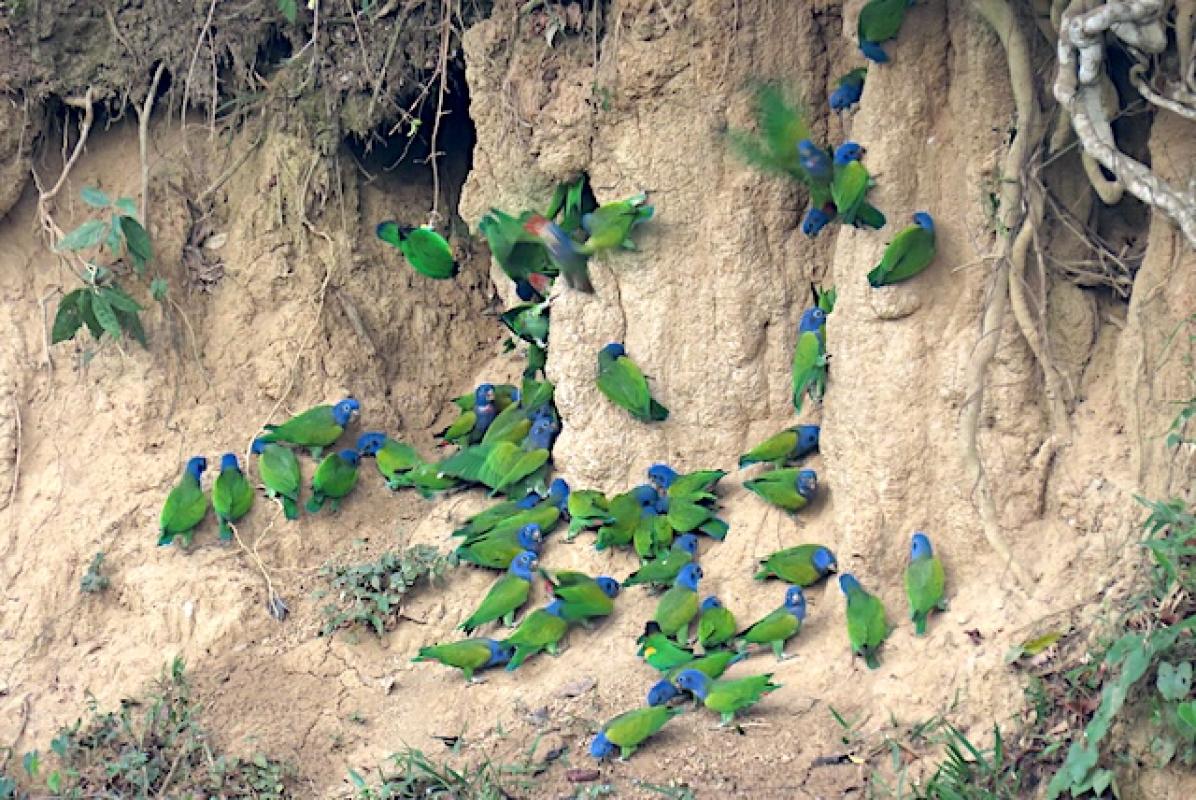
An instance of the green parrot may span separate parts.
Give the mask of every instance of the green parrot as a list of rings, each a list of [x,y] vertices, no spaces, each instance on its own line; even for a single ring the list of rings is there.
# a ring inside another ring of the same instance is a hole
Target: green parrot
[[[522,481],[535,473],[548,463],[551,447],[557,430],[549,417],[539,416],[531,425],[530,430],[522,444],[505,441],[489,442],[468,447],[440,463],[440,473],[490,487],[492,496],[510,488],[515,488]]]
[[[860,160],[865,150],[854,142],[849,141],[839,146],[835,151],[833,165],[834,171],[831,189],[832,200],[837,210],[838,217],[843,223],[854,225],[865,223],[859,219],[861,208],[866,205],[865,198],[874,183],[867,169]]]
[[[467,681],[473,681],[473,672],[507,663],[514,652],[512,647],[489,638],[473,638],[455,642],[423,647],[419,651],[413,662],[435,661],[462,670]]]
[[[461,545],[454,550],[455,557],[460,561],[491,569],[508,569],[515,558],[525,550],[540,552],[543,537],[539,525],[529,524],[518,530],[499,533],[489,532]]]
[[[500,314],[499,319],[513,335],[526,342],[542,349],[547,347],[549,332],[549,309],[548,300],[540,303],[523,303],[516,305]]]
[[[472,405],[461,413],[446,429],[435,435],[447,442],[463,446],[481,442],[500,412],[496,389],[492,384],[484,383],[477,386],[474,391]],[[510,408],[509,403],[503,410]]]
[[[278,499],[283,509],[286,519],[293,520],[298,518],[298,505],[301,483],[300,467],[294,453],[289,449],[280,445],[264,442],[260,438],[253,441],[251,451],[258,456],[258,473],[269,497],[273,499]]]
[[[233,533],[230,524],[245,516],[253,505],[254,491],[240,469],[235,453],[225,453],[221,460],[221,471],[213,486],[211,501],[219,523],[220,537],[221,541],[231,541]]]
[[[806,614],[806,602],[800,586],[790,586],[786,592],[784,604],[770,613],[741,633],[738,638],[743,644],[770,644],[778,661],[785,660],[784,646],[786,641],[796,635],[800,630],[801,624]]]
[[[203,456],[195,456],[188,460],[182,477],[169,493],[160,514],[160,532],[158,545],[169,545],[177,535],[185,547],[189,547],[196,527],[203,521],[208,509],[208,499],[200,485],[201,476],[206,469],[207,461]]]
[[[890,633],[883,604],[878,598],[864,590],[855,577],[849,573],[844,573],[839,579],[841,589],[846,597],[847,607],[846,611],[848,634],[853,653],[863,657],[869,669],[878,669],[877,650]]]
[[[910,562],[905,570],[904,581],[916,635],[924,635],[928,616],[931,611],[937,609],[945,609],[944,596],[945,576],[941,560],[934,555],[929,538],[923,532],[916,532],[912,538]]]
[[[889,60],[888,56],[879,45],[884,42],[896,38],[902,26],[907,8],[914,0],[870,0],[860,11],[857,24],[858,46],[862,54],[868,59],[878,63],[884,63]]]
[[[414,228],[407,226],[400,226],[394,221],[384,221],[376,226],[376,234],[379,239],[401,250],[410,266],[420,274],[433,279],[448,279],[454,277],[460,270],[454,259],[450,245],[439,233],[429,226]]]
[[[667,585],[672,583],[684,566],[694,561],[697,550],[697,538],[692,534],[683,534],[675,539],[670,549],[662,555],[645,563],[622,583],[624,587],[645,584]]]
[[[913,215],[915,224],[900,231],[887,246],[880,262],[868,275],[869,284],[874,288],[898,283],[909,279],[921,273],[933,260],[936,252],[935,237],[935,229],[932,217],[926,212],[918,212]]]
[[[614,547],[624,547],[631,544],[641,519],[641,503],[632,490],[615,496],[609,503],[609,521],[598,530],[594,549],[601,550]]]
[[[392,489],[399,488],[394,484],[399,481],[402,474],[409,472],[424,463],[416,450],[409,445],[389,438],[384,432],[366,432],[357,439],[356,448],[362,457],[373,457],[380,473]]]
[[[306,504],[306,508],[309,513],[317,513],[327,500],[332,510],[337,511],[341,500],[355,488],[358,478],[359,453],[352,448],[330,454],[321,461],[312,479],[312,488],[313,494]]]
[[[797,148],[798,142],[810,138],[810,133],[803,106],[788,100],[782,87],[778,82],[759,83],[754,90],[754,109],[758,133],[752,134],[741,131],[729,131],[728,136],[733,150],[748,164],[768,173],[781,175],[804,181],[805,172],[800,163]]]
[[[837,299],[837,288],[833,286],[827,289],[812,286],[815,304],[818,308],[822,309],[825,315],[829,315],[833,312]]]
[[[693,651],[674,643],[661,629],[656,621],[648,621],[644,633],[636,640],[639,647],[636,654],[657,671],[666,672],[690,663],[696,658]]]
[[[436,493],[460,487],[461,483],[456,477],[441,475],[439,464],[431,464],[422,462],[410,470],[395,475],[388,483],[389,488],[396,491],[403,488],[415,488],[424,499],[431,499]]]
[[[740,457],[738,464],[741,469],[756,463],[767,463],[777,467],[797,461],[816,450],[819,444],[820,427],[816,425],[796,425],[771,436]]]
[[[591,192],[587,193],[588,177],[583,174],[572,183],[562,183],[557,186],[549,206],[544,216],[549,219],[555,219],[560,214],[559,225],[564,232],[571,234],[581,228],[583,216],[598,207]]]
[[[535,508],[541,503],[542,497],[533,491],[520,500],[510,500],[502,501],[468,518],[463,525],[452,532],[451,536],[472,538],[486,533],[491,530],[497,525]]]
[[[505,668],[509,671],[515,671],[529,656],[545,651],[554,656],[559,653],[559,643],[567,631],[568,624],[562,617],[564,601],[556,599],[543,608],[537,609],[524,618],[517,629],[503,643],[515,647],[514,654]]]
[[[825,332],[826,312],[818,307],[812,307],[803,312],[799,325],[792,363],[792,400],[795,410],[800,414],[806,394],[820,403],[826,389],[827,361]]]
[[[673,543],[675,530],[666,516],[661,516],[651,508],[642,508],[640,519],[634,531],[632,540],[633,548],[642,561],[650,559],[668,550]]]
[[[724,648],[704,655],[699,658],[681,664],[665,672],[665,678],[670,681],[674,681],[679,674],[686,669],[695,669],[713,679],[719,678],[731,664],[737,663],[747,658],[748,653]]]
[[[511,384],[491,384],[490,387],[493,393],[492,401],[496,406],[498,411],[502,411],[513,403],[519,402],[520,396],[519,388]],[[461,412],[468,412],[473,410],[478,400],[478,394],[476,388],[475,390],[454,398],[451,402],[458,407]]]
[[[590,236],[578,249],[588,257],[601,252],[618,248],[635,251],[636,246],[630,238],[630,233],[633,227],[653,217],[654,207],[646,204],[647,196],[644,192],[624,200],[605,204],[581,217],[581,224]]]
[[[702,601],[698,626],[698,641],[701,645],[704,652],[708,652],[728,642],[734,635],[736,631],[736,621],[731,611],[725,607],[717,597],[712,595],[707,597]]]
[[[505,519],[498,521],[487,530],[476,533],[465,534],[465,544],[470,544],[483,539],[510,536],[529,524],[536,524],[544,535],[553,531],[560,519],[561,509],[567,502],[564,496],[554,496],[550,489],[549,495],[540,500],[531,508],[523,510]],[[531,493],[522,502],[526,502],[528,498],[539,498],[539,494]]]
[[[824,546],[816,544],[804,544],[774,552],[760,563],[760,570],[754,575],[755,580],[765,580],[770,577],[776,577],[788,583],[804,587],[809,587],[837,569],[837,564],[834,554]]]
[[[613,600],[618,595],[620,587],[618,582],[607,576],[601,576],[595,579],[583,573],[571,571],[559,571],[550,576],[542,571],[554,597],[563,601],[561,616],[568,622],[579,622],[584,625],[589,619],[608,616],[613,612],[614,606]]]
[[[697,503],[716,499],[713,491],[721,479],[727,475],[726,471],[717,469],[711,470],[698,470],[680,475],[665,463],[655,463],[646,471],[649,481],[659,493],[667,495],[670,500],[687,499]]]
[[[684,711],[680,707],[650,706],[631,710],[615,717],[606,723],[596,735],[590,746],[590,754],[599,761],[613,756],[617,750],[624,761],[630,758],[640,744],[661,729],[670,720]]]
[[[360,412],[360,403],[355,399],[350,397],[342,400],[332,406],[322,405],[314,407],[279,425],[265,425],[266,433],[257,438],[266,443],[286,443],[310,449],[313,458],[319,458],[324,448],[335,443],[354,414]]]
[[[754,479],[744,482],[744,487],[756,494],[770,504],[794,514],[804,508],[814,497],[817,487],[817,477],[814,470],[793,468],[771,470]]]
[[[660,596],[653,618],[666,636],[674,636],[678,644],[685,644],[689,637],[689,624],[698,613],[698,584],[703,574],[700,565],[692,563],[684,566],[679,573],[672,587]]]
[[[667,420],[669,410],[652,398],[646,379],[638,366],[626,356],[623,344],[611,343],[602,348],[598,355],[597,387],[614,404],[626,410],[635,418],[643,422],[654,422]]]
[[[537,294],[544,295],[547,291],[548,279],[557,274],[548,252],[540,238],[526,229],[525,225],[534,216],[534,212],[525,212],[516,218],[496,208],[491,208],[490,213],[482,217],[478,224],[479,230],[486,239],[492,255],[502,270],[515,284],[521,298],[530,299]]]
[[[466,634],[470,634],[481,625],[501,618],[505,626],[509,627],[513,625],[516,612],[527,600],[531,588],[532,572],[539,560],[535,551],[527,550],[519,553],[511,563],[509,571],[494,583],[476,610],[459,626]]]
[[[570,493],[567,505],[568,514],[570,522],[568,532],[567,540],[570,540],[583,531],[605,525],[612,521],[610,514],[610,504],[603,492],[596,490],[578,490]]]
[[[736,714],[751,707],[761,700],[764,695],[782,687],[771,682],[772,673],[731,680],[718,680],[712,679],[696,669],[686,669],[679,673],[675,681],[677,688],[687,691],[703,702],[706,707],[720,714],[722,726],[732,722]]]

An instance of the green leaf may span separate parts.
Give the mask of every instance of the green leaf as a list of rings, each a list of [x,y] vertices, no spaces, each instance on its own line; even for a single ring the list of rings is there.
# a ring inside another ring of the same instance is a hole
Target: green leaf
[[[1180,704],[1176,708],[1176,714],[1178,718],[1188,729],[1188,735],[1196,734],[1196,701],[1190,701]]]
[[[136,271],[139,275],[143,275],[145,266],[152,258],[152,244],[148,233],[137,220],[129,216],[121,216],[120,221],[121,229],[124,235],[129,254],[133,260]]]
[[[367,789],[367,784],[365,780],[360,774],[350,768],[348,772],[350,780],[356,789]]]
[[[23,758],[23,766],[26,773],[31,777],[36,778],[38,773],[40,764],[38,751],[34,750],[26,753]]]
[[[139,312],[143,309],[134,299],[117,286],[111,286],[102,288],[100,292],[107,300],[113,308],[130,312]]]
[[[94,312],[93,305],[94,294],[90,291],[84,291],[79,299],[78,304],[82,318],[94,338],[98,340],[102,336],[103,330]]]
[[[101,220],[93,219],[85,222],[64,237],[57,245],[56,249],[61,250],[77,251],[94,247],[102,241],[107,229],[107,223]]]
[[[121,255],[122,239],[121,232],[119,226],[119,216],[113,214],[112,219],[106,239],[105,244],[113,258],[117,258]]]
[[[1189,693],[1191,688],[1192,666],[1191,662],[1183,662],[1177,667],[1166,661],[1159,663],[1156,685],[1159,692],[1166,701],[1178,701],[1184,699]]]
[[[62,776],[60,772],[54,770],[47,778],[46,785],[50,792],[56,794],[60,793],[62,781]]]
[[[104,331],[108,333],[114,339],[120,338],[122,329],[114,311],[106,296],[100,292],[92,295],[91,307],[96,319]]]
[[[151,281],[150,288],[150,293],[154,300],[160,302],[164,300],[168,292],[169,285],[165,278],[157,277]]]
[[[111,203],[109,197],[101,190],[97,188],[88,186],[83,188],[80,193],[83,200],[87,205],[97,208],[107,208]]]
[[[297,18],[297,9],[295,0],[278,0],[278,9],[289,23],[294,24]]]
[[[122,329],[128,334],[144,348],[148,349],[147,338],[141,322],[138,313],[116,309],[116,313]]]
[[[63,297],[59,304],[51,331],[51,345],[73,338],[83,323],[83,319],[79,307],[80,296],[86,292],[82,289],[76,289]]]
[[[126,197],[120,197],[115,203],[116,208],[125,215],[136,218],[138,215],[138,209],[136,203],[132,198]]]

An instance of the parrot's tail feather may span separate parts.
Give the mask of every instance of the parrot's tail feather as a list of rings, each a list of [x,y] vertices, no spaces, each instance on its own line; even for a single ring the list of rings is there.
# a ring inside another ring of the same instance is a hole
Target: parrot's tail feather
[[[769,579],[771,573],[766,569],[761,569],[753,576],[755,581],[756,580],[760,581]]]
[[[915,630],[915,634],[919,636],[924,635],[926,631],[927,619],[927,615],[923,614],[916,614],[913,618]]]
[[[231,527],[227,521],[223,519],[219,521],[219,537],[221,541],[228,542],[232,540],[233,536],[233,532]]]
[[[173,540],[174,534],[165,531],[161,531],[157,544],[160,546],[168,546]]]
[[[316,496],[314,496],[308,500],[305,507],[308,512],[313,514],[319,512],[323,505],[323,500]]]
[[[295,520],[299,517],[297,500],[294,498],[283,496],[280,500],[284,513],[285,518],[289,520]]]
[[[589,294],[593,294],[595,290],[590,280],[587,267],[582,267],[576,271],[570,271],[565,273],[566,282],[572,289]]]
[[[651,421],[663,421],[667,420],[669,413],[668,409],[653,399],[650,399],[650,414]]]
[[[513,671],[519,667],[526,659],[531,654],[522,648],[516,647],[516,651],[506,666],[506,671]]]
[[[865,663],[869,669],[876,669],[880,666],[878,658],[873,650],[870,649],[864,653]]]

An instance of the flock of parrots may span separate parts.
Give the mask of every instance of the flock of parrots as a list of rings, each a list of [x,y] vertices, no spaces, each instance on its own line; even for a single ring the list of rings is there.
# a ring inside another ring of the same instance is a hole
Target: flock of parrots
[[[680,712],[687,698],[719,714],[723,725],[779,687],[769,674],[723,679],[724,670],[747,657],[753,645],[768,646],[781,661],[786,643],[798,634],[807,611],[803,590],[837,570],[836,556],[825,545],[803,544],[773,553],[760,563],[755,579],[778,578],[788,584],[780,607],[745,628],[716,595],[702,596],[698,535],[721,542],[729,527],[718,515],[716,487],[727,472],[713,469],[679,474],[664,463],[651,466],[646,482],[611,498],[596,490],[572,490],[564,480],[551,478],[551,450],[561,425],[553,401],[553,385],[543,378],[549,335],[549,288],[559,275],[571,289],[592,294],[587,259],[616,249],[635,249],[631,230],[654,215],[645,194],[599,206],[585,179],[559,186],[544,215],[529,211],[515,217],[493,208],[478,224],[496,262],[511,279],[522,302],[501,316],[509,331],[526,344],[528,361],[521,386],[484,384],[454,401],[460,415],[439,437],[458,452],[438,461],[425,460],[414,448],[378,432],[361,433],[354,446],[324,455],[312,475],[306,511],[316,514],[326,503],[334,510],[356,487],[361,457],[371,457],[390,489],[414,488],[425,497],[478,484],[509,498],[466,520],[452,535],[461,539],[452,554],[458,562],[503,572],[459,628],[468,636],[488,624],[514,625],[539,574],[552,594],[551,603],[526,613],[506,639],[476,637],[422,648],[414,661],[436,661],[461,670],[470,682],[477,671],[502,665],[512,671],[542,650],[554,655],[569,629],[610,615],[622,589],[637,586],[662,589],[636,653],[662,676],[648,691],[647,704],[607,721],[591,742],[590,753],[599,759],[630,753]],[[788,103],[777,84],[765,84],[756,90],[758,134],[731,131],[729,144],[751,165],[801,181],[812,199],[801,228],[812,237],[833,221],[869,228],[883,228],[885,216],[865,200],[873,182],[861,162],[863,147],[848,141],[831,152],[812,143],[802,109]],[[333,405],[316,406],[280,425],[271,425],[252,443],[261,484],[290,520],[298,518],[302,479],[294,448],[309,449],[314,459],[336,444],[361,406],[348,397]],[[809,504],[819,488],[816,472],[796,465],[818,449],[819,426],[799,423],[768,438],[739,459],[739,468],[766,463],[772,468],[743,485],[769,503],[793,514]],[[593,531],[596,549],[633,548],[642,560],[639,569],[623,580],[541,567],[544,538],[567,519],[569,539]],[[825,322],[835,305],[834,289],[815,292],[815,304],[801,315],[793,361],[792,402],[799,413],[805,396],[821,403],[827,380]],[[596,385],[609,400],[643,423],[664,421],[670,412],[652,396],[645,377],[619,343],[611,343],[597,353]],[[929,213],[918,212],[912,225],[896,235],[867,279],[873,287],[904,281],[924,270],[935,256],[934,226]],[[178,540],[186,547],[207,513],[209,501],[200,484],[207,460],[199,456],[190,459],[161,512],[159,545]],[[851,574],[841,574],[850,648],[876,669],[878,650],[891,631],[882,603]],[[904,582],[916,635],[924,634],[929,613],[944,606],[944,571],[926,535],[913,535]],[[450,278],[458,272],[449,245],[435,230],[383,222],[377,236],[399,248],[414,269],[429,278]],[[255,494],[234,453],[225,453],[210,496],[222,541],[233,537],[230,525],[249,513]],[[871,0],[859,14],[859,50],[873,62],[889,60],[880,44],[897,36],[909,0]],[[862,67],[843,76],[829,99],[832,110],[844,111],[858,102],[866,74]]]

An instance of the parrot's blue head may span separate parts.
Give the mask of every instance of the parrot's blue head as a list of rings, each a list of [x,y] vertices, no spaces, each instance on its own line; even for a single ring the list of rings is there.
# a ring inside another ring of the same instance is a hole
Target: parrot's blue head
[[[839,576],[839,585],[844,594],[848,594],[853,591],[861,590],[862,588],[860,584],[853,574],[849,573],[845,573]]]
[[[540,503],[544,498],[539,495],[535,490],[531,490],[520,500],[515,505],[521,510],[530,510]]]
[[[919,531],[914,534],[911,541],[911,559],[915,560],[932,558],[933,554],[931,543],[925,533]]]
[[[556,433],[554,426],[551,420],[542,417],[533,422],[527,438],[527,443],[532,450],[541,449],[546,450],[550,450]]]
[[[612,359],[616,359],[625,355],[625,347],[620,343],[611,343],[602,348],[601,353],[606,356]]]
[[[676,584],[691,591],[697,591],[699,581],[704,576],[701,567],[694,563],[690,563],[682,567],[676,579]]]
[[[797,430],[798,436],[798,451],[803,453],[813,451],[819,447],[820,427],[817,425],[800,425]]]
[[[560,599],[555,599],[544,608],[547,613],[560,618],[563,612],[564,601]]]
[[[700,700],[705,700],[710,688],[710,678],[703,673],[696,669],[686,669],[679,673],[675,680],[677,688],[691,693]]]
[[[615,598],[619,593],[621,588],[619,582],[608,576],[600,576],[595,581],[605,595],[610,598]]]
[[[524,550],[517,555],[509,567],[509,571],[516,576],[530,582],[532,579],[532,575],[531,571],[535,566],[538,560],[538,556],[536,552],[532,550]]]
[[[526,549],[539,552],[542,539],[541,527],[533,522],[521,528],[517,536],[518,543]]]
[[[647,474],[650,482],[655,485],[658,491],[662,492],[667,491],[678,477],[678,473],[665,463],[655,463],[648,469]]]
[[[358,466],[360,459],[360,454],[354,449],[342,449],[338,454],[342,460],[351,466]]]
[[[652,686],[649,691],[647,697],[647,705],[651,707],[664,705],[681,694],[678,690],[671,682],[666,679],[662,679]]]
[[[803,234],[810,238],[817,236],[825,226],[831,222],[831,218],[824,210],[817,208],[811,208],[806,214],[802,221],[801,228]]]
[[[490,657],[486,664],[487,668],[507,663],[514,654],[514,646],[499,642],[492,639],[487,639],[486,642],[490,652]]]
[[[356,448],[362,456],[370,457],[375,456],[384,445],[387,438],[386,434],[381,432],[368,432],[360,435],[356,443]]]
[[[187,461],[185,469],[186,473],[199,482],[203,473],[207,467],[207,461],[205,457],[201,456],[194,456]]]
[[[646,507],[650,506],[654,508],[658,498],[657,490],[652,485],[646,484],[639,484],[632,490],[632,494],[640,505]]]
[[[264,450],[268,443],[259,438],[255,438],[251,445],[251,451],[252,453],[260,456]]]
[[[820,150],[810,139],[806,138],[797,142],[797,153],[802,160],[816,157]]]
[[[221,471],[231,470],[240,471],[238,460],[236,454],[231,452],[229,453],[224,453],[221,458],[220,467]]]
[[[494,402],[495,398],[495,387],[489,383],[483,383],[476,387],[474,394],[474,402],[475,406],[484,406]]]
[[[358,401],[352,397],[348,397],[338,402],[333,408],[332,413],[336,424],[343,427],[352,419],[353,415],[360,411],[360,405]]]
[[[815,306],[805,310],[802,315],[798,328],[798,333],[816,332],[825,324],[827,313],[821,308]]]
[[[703,612],[723,607],[721,601],[715,596],[711,595],[704,598],[700,606],[700,611]]]
[[[806,614],[806,602],[803,591],[800,586],[790,586],[786,592],[784,603],[785,609],[799,620],[805,619]]]
[[[859,42],[859,50],[866,58],[876,63],[886,63],[890,60],[887,54],[878,43],[867,40],[863,40]]]
[[[927,212],[918,212],[913,215],[913,222],[923,229],[931,233],[935,233],[935,227],[932,216]]]
[[[558,478],[552,481],[549,487],[547,499],[560,510],[564,511],[566,505],[570,494],[570,488],[565,480]]]
[[[600,732],[593,739],[590,746],[590,755],[597,760],[604,760],[615,756],[620,750],[607,739],[604,733]]]
[[[837,147],[834,154],[834,163],[839,166],[843,166],[854,161],[859,161],[865,156],[865,149],[860,145],[853,141],[847,141]]]
[[[698,544],[697,536],[691,533],[687,533],[677,538],[674,542],[673,547],[679,549],[683,550],[691,555],[696,555]]]
[[[850,85],[842,85],[831,93],[829,99],[830,109],[837,112],[847,110],[859,100],[861,92],[861,87]]]
[[[814,551],[812,558],[813,565],[820,575],[824,575],[837,570],[837,563],[834,555],[827,547],[821,547]]]
[[[796,481],[796,488],[799,495],[809,500],[813,497],[817,488],[817,478],[815,470],[803,469],[798,473]]]

